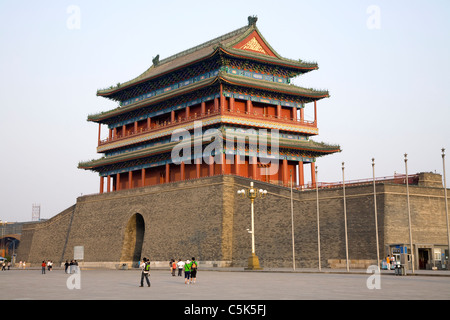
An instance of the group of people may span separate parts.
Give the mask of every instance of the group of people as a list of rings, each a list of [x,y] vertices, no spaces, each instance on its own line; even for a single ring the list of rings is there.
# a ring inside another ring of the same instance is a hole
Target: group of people
[[[67,259],[65,263],[64,262],[64,267],[65,273],[70,274],[79,272],[78,271],[78,264],[77,260],[71,260],[70,263]]]
[[[41,265],[42,271],[41,273],[44,274],[46,273],[46,268],[48,271],[52,271],[53,262],[50,260],[47,261],[47,262],[44,260]]]
[[[169,263],[172,276],[176,276],[175,275],[176,270],[178,270],[178,276],[182,276],[184,270],[185,285],[186,284],[195,284],[196,282],[197,275],[198,263],[195,258],[196,257],[192,257],[192,260],[187,259],[189,260],[184,261],[180,259],[176,263],[174,259],[171,259]]]
[[[171,259],[169,263],[171,275],[175,276],[176,271],[178,271],[178,276],[183,276],[183,270],[184,272],[184,276],[185,284],[196,284],[198,265],[198,261],[192,256],[192,260],[188,260],[184,261],[180,259],[176,263],[175,259]],[[139,263],[139,266],[142,271],[141,274],[140,287],[144,287],[144,278],[149,288],[151,285],[149,278],[150,270],[150,260],[144,257]]]
[[[11,264],[11,262],[10,261],[6,262],[4,259],[1,263],[2,265],[2,271],[5,271],[6,270],[6,266],[8,270],[10,270]]]
[[[392,255],[390,256],[388,255],[385,260],[386,264],[387,271],[388,270],[392,270],[396,268],[396,260],[394,256]]]

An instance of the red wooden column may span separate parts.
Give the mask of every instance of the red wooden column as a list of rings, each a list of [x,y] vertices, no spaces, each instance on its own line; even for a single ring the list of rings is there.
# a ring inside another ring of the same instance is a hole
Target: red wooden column
[[[281,105],[277,105],[276,116],[277,118],[281,118]]]
[[[213,176],[214,174],[214,159],[211,155],[209,158],[210,165],[209,163],[209,176]]]
[[[234,112],[234,107],[235,101],[234,97],[230,97],[229,102],[229,108],[230,112]]]
[[[165,183],[168,183],[170,180],[170,164],[168,163],[166,163],[166,170]]]
[[[128,176],[128,189],[131,189],[132,187],[132,171],[129,171]]]
[[[102,176],[100,176],[100,193],[101,195],[104,191],[104,177]]]
[[[173,109],[171,112],[171,122],[174,122],[175,120],[175,112]]]
[[[300,108],[300,122],[304,122],[304,108]]]
[[[221,170],[220,174],[223,174],[221,175],[225,174],[225,155],[223,152],[221,155],[221,161],[220,166]]]
[[[318,102],[314,101],[314,123],[316,127],[317,125],[317,103]]]
[[[107,177],[107,192],[109,193],[111,189],[111,177],[109,174]]]
[[[204,101],[202,101],[201,104],[201,113],[203,116],[206,112],[206,105]]]
[[[149,118],[151,117],[147,118],[147,129],[150,130],[151,126],[151,118]]]
[[[252,165],[251,163],[252,169],[252,179],[255,179],[256,181],[257,173],[257,158],[258,157],[254,156],[252,158]]]
[[[240,158],[239,154],[236,154],[235,157],[235,174],[239,176],[240,172],[239,164]]]
[[[146,170],[147,169],[143,168],[141,170],[141,186],[144,187],[145,185],[145,176]]]
[[[181,162],[180,167],[180,171],[181,181],[185,180],[185,163],[183,162]]]
[[[225,102],[225,97],[223,95],[223,88],[221,83],[220,86],[220,114],[222,115],[224,114]]]
[[[295,122],[297,119],[297,108],[294,106],[292,109],[292,118]]]
[[[136,120],[134,123],[134,134],[136,134],[138,130],[138,123]]]
[[[303,161],[299,161],[298,168],[299,184],[301,186],[305,185],[304,184],[304,166],[303,168],[304,164]]]
[[[287,159],[283,159],[282,164],[282,177],[283,185],[285,186],[287,185],[289,180],[288,169],[288,164]]]
[[[196,160],[195,158],[196,168],[196,178],[200,178],[201,174],[201,158],[197,158]]]
[[[98,138],[98,145],[100,145],[101,133],[101,123],[99,123]]]
[[[117,173],[116,176],[116,189],[117,191],[121,190],[120,185],[120,173]]]
[[[252,102],[251,100],[247,100],[246,103],[247,110],[246,110],[248,114],[251,114],[253,110],[251,109],[253,109],[252,106]]]
[[[315,162],[311,162],[311,175],[312,187],[315,187],[316,185],[315,169]]]
[[[220,99],[216,98],[214,100],[214,112],[218,112],[219,110],[219,100]]]
[[[188,119],[190,116],[190,108],[188,105],[186,108],[185,114],[185,118]]]

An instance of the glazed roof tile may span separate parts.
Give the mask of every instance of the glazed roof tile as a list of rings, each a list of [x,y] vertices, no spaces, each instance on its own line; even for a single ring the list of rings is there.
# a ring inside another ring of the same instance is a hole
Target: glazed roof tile
[[[253,24],[238,29],[194,47],[159,61],[156,65],[154,64],[143,73],[137,77],[118,86],[100,90],[97,91],[97,95],[107,97],[139,83],[161,76],[214,55],[219,49],[226,53],[250,59],[258,60],[263,62],[280,64],[282,66],[293,68],[302,69],[302,72],[307,72],[318,68],[316,63],[308,63],[297,60],[293,60],[281,57],[268,43],[261,34],[256,26]],[[268,55],[246,50],[233,48],[233,46],[243,40],[255,30],[259,37],[263,40],[265,44],[275,56]]]

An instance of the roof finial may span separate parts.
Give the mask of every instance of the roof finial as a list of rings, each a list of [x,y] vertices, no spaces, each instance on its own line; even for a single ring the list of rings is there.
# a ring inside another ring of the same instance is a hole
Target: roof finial
[[[159,54],[155,57],[154,57],[152,61],[154,66],[156,67],[159,63]]]
[[[256,15],[254,16],[248,16],[248,26],[255,25],[256,25],[256,23],[258,19]]]

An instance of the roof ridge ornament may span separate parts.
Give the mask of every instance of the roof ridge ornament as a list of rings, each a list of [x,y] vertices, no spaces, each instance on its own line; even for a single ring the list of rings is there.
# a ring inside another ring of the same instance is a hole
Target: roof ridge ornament
[[[256,26],[256,23],[258,19],[256,15],[254,16],[248,16],[248,26],[252,26],[250,25]]]
[[[152,59],[153,65],[156,67],[159,63],[159,53],[157,56]]]

